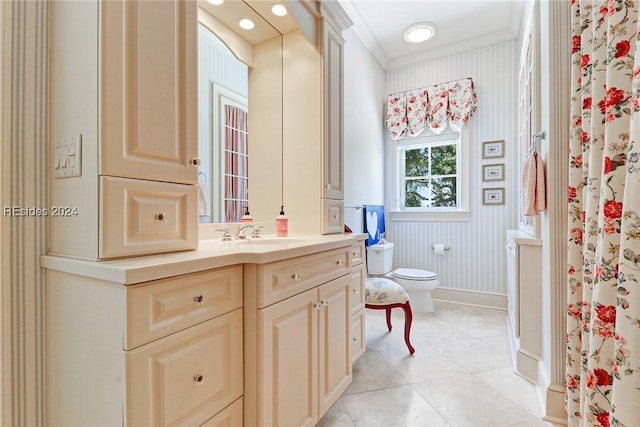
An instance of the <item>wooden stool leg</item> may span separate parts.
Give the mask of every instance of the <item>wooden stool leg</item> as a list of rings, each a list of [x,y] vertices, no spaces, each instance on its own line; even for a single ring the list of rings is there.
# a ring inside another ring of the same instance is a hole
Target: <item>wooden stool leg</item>
[[[409,350],[410,354],[414,354],[415,350],[413,346],[411,345],[410,340],[410,332],[412,321],[412,313],[409,301],[403,305],[403,309],[405,313],[405,317],[404,338],[407,346]]]
[[[386,310],[386,320],[389,332],[390,331],[392,330],[391,315],[391,310],[392,309],[388,308]]]

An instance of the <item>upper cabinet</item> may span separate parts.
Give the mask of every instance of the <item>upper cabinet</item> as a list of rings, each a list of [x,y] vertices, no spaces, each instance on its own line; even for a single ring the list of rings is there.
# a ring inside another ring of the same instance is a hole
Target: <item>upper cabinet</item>
[[[285,58],[284,67],[284,192],[284,200],[290,220],[290,231],[310,233],[341,233],[343,229],[343,198],[344,194],[343,163],[343,95],[344,41],[341,33],[353,23],[337,2],[322,1],[315,3],[316,9],[306,2],[299,2],[304,6],[292,9],[301,27],[299,31],[284,34],[283,41]],[[315,20],[307,18],[315,15]]]
[[[101,175],[117,176],[195,184],[197,177],[198,154],[197,139],[197,9],[194,2],[176,1],[149,2],[145,1],[106,1],[101,3],[100,36],[101,41],[102,77],[100,81],[101,107]]]
[[[97,2],[51,2],[51,9],[50,204],[63,209],[50,213],[50,241],[49,253],[91,259],[105,259],[197,248],[197,89],[197,68],[196,57],[197,17],[195,1],[101,1]]]

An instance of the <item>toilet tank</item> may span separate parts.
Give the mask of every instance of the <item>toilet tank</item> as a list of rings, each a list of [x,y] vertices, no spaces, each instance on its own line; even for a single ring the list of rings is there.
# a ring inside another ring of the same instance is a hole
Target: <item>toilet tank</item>
[[[367,272],[371,275],[380,275],[388,273],[392,270],[393,253],[394,243],[389,242],[372,245],[366,247],[367,253]]]

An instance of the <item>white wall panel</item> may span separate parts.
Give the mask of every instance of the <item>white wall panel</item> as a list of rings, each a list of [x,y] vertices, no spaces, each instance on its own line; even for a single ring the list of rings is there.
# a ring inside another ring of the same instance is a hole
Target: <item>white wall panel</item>
[[[435,222],[417,221],[387,222],[387,237],[396,244],[394,266],[426,269],[438,273],[442,287],[489,293],[506,294],[505,234],[507,229],[517,228],[518,195],[517,138],[517,74],[519,51],[516,39],[478,49],[426,61],[387,71],[387,94],[468,77],[473,78],[478,96],[478,111],[469,121],[471,152],[470,166],[471,180],[470,204],[471,214],[469,222]],[[505,139],[505,157],[497,159],[482,159],[482,141]],[[482,206],[482,188],[505,187],[505,206]],[[482,183],[482,164],[505,163],[505,180]],[[436,256],[430,247],[438,242],[452,248],[443,256]],[[388,207],[391,194],[397,189],[387,188],[386,202]],[[386,144],[391,144],[390,138],[386,135]]]
[[[385,72],[355,33],[352,28],[342,33],[345,39],[344,74],[344,180],[345,222],[356,232],[362,232],[363,210],[355,207],[365,204],[384,204],[384,160],[385,134],[382,121],[386,91]]]

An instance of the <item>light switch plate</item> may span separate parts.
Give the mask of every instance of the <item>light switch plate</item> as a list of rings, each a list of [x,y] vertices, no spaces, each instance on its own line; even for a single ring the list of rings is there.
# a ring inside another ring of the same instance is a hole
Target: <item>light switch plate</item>
[[[81,176],[82,151],[81,149],[82,135],[80,134],[77,136],[54,140],[54,151],[53,168],[55,178],[62,178],[77,177]]]

